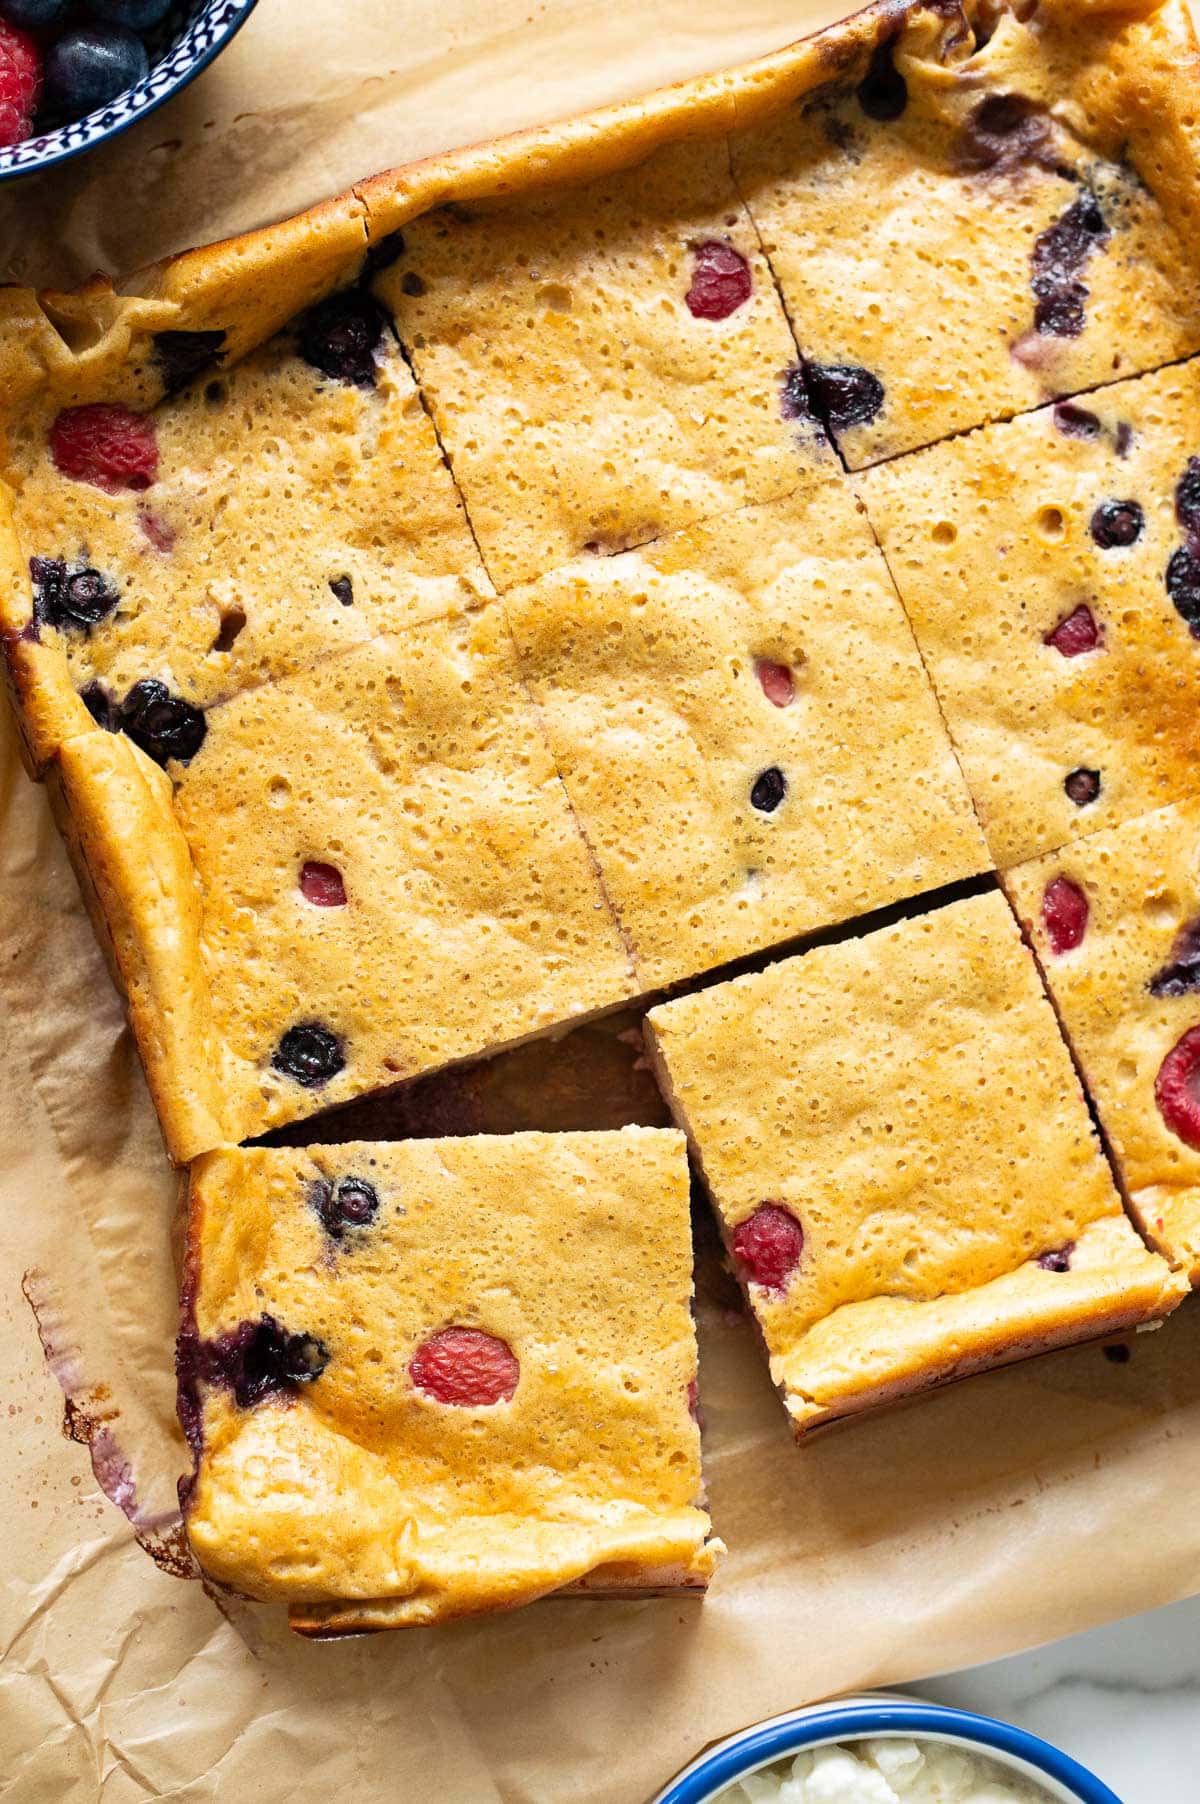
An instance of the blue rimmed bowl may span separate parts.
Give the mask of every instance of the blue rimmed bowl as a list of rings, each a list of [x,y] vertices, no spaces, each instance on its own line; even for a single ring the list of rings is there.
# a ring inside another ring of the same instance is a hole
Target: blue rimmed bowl
[[[176,7],[148,44],[152,65],[146,78],[103,107],[74,122],[39,133],[17,145],[0,149],[0,180],[27,175],[61,163],[115,137],[184,88],[221,53],[251,13],[258,0],[209,0],[205,3]]]
[[[821,1746],[892,1735],[921,1742],[938,1741],[988,1756],[1003,1770],[1040,1786],[1056,1804],[1123,1804],[1109,1787],[1068,1755],[1024,1730],[981,1715],[900,1697],[869,1695],[843,1699],[786,1713],[735,1734],[709,1747],[657,1794],[651,1804],[708,1804],[724,1787],[775,1762]]]

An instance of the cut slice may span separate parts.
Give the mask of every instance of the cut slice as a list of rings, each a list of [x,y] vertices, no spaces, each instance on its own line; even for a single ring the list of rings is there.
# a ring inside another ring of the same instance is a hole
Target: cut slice
[[[1007,873],[1004,881],[1027,930],[1099,1114],[1132,1210],[1149,1241],[1200,1284],[1200,1057],[1195,1056],[1200,1030],[1200,803],[1193,800],[1162,809]]]
[[[1002,895],[991,892],[659,1007],[648,1016],[650,1038],[679,1121],[689,1134],[796,1432],[1025,1355],[1155,1322],[1176,1306],[1187,1284],[1142,1243],[1125,1214],[1093,1132],[1082,1093],[1034,964]]]
[[[993,855],[1003,868],[1177,799],[1195,787],[1195,723],[1200,691],[1200,557],[1191,549],[1200,518],[1200,358],[953,440],[863,475],[862,492],[946,716]]]
[[[161,772],[123,735],[94,732],[64,744],[60,761],[69,821],[117,952],[141,1049],[172,1155],[181,1160],[620,1002],[636,990],[626,955],[520,679],[503,621],[494,607],[368,643],[200,715],[200,749]],[[317,905],[304,890],[303,874],[315,861],[340,879],[343,905]]]
[[[382,306],[356,288],[329,297],[285,334],[226,370],[216,356],[193,386],[144,415],[109,405],[65,410],[46,434],[25,436],[23,482],[14,500],[13,563],[25,567],[0,604],[10,666],[28,718],[41,709],[28,734],[36,763],[42,765],[66,735],[90,728],[106,697],[121,696],[147,671],[190,705],[204,707],[360,640],[480,605],[492,592],[433,430]],[[56,466],[52,452],[65,427],[100,416],[107,439],[135,428],[155,448],[155,472],[148,486],[107,488]]]
[[[982,870],[988,858],[955,758],[883,560],[847,487],[834,475],[812,479],[787,499],[739,512],[609,559],[584,558],[503,598],[558,766],[634,955],[641,987],[660,987],[805,932]]]
[[[208,1575],[250,1597],[287,1600],[295,1627],[314,1635],[417,1624],[521,1604],[563,1588],[621,1591],[703,1589],[719,1551],[702,1505],[699,1434],[690,1405],[696,1378],[688,1176],[683,1137],[672,1130],[629,1128],[615,1134],[542,1134],[213,1153],[193,1168],[184,1317],[179,1356],[181,1417],[197,1463],[185,1496],[188,1534]]]
[[[668,147],[634,170],[569,189],[441,209],[404,225],[404,251],[378,281],[432,409],[492,578],[502,588],[545,572],[586,550],[602,554],[648,540],[712,514],[789,490],[803,464],[832,456],[812,421],[791,417],[784,381],[796,350],[758,242],[733,187],[723,138]]]
[[[809,392],[851,466],[856,468],[1038,403],[1180,357],[1200,347],[1200,262],[1195,251],[1200,171],[1193,101],[1200,61],[1189,15],[1179,3],[1131,21],[1131,8],[1079,7],[1066,0],[1044,0],[1023,22],[1005,8],[979,49],[965,12],[945,4],[880,16],[878,45],[831,61],[825,84],[813,89],[806,59],[794,104],[781,111],[778,82],[769,87],[762,120],[733,138],[734,170],[775,273],[809,369]]]

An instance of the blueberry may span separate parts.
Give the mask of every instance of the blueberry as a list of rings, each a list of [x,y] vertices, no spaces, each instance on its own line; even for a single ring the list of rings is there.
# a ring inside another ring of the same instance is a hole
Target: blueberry
[[[300,321],[297,330],[300,357],[325,375],[366,389],[376,385],[376,354],[391,323],[389,314],[373,296],[360,290],[348,290],[333,294],[312,308]]]
[[[369,282],[373,276],[391,267],[406,252],[406,243],[403,233],[397,230],[370,247],[367,252],[360,278],[363,283]]]
[[[144,33],[162,23],[174,0],[89,0],[89,10],[93,17],[111,24],[125,27],[136,33]]]
[[[145,77],[150,66],[145,48],[137,37],[120,27],[77,28],[64,34],[51,49],[46,61],[44,79],[45,106],[54,116],[75,120],[111,102]]]
[[[374,1186],[364,1179],[350,1176],[333,1183],[321,1180],[313,1185],[310,1198],[328,1234],[335,1240],[341,1240],[347,1229],[367,1227],[379,1210],[379,1198]]]
[[[1065,436],[1082,439],[1094,439],[1100,435],[1101,423],[1097,415],[1070,402],[1063,401],[1056,404],[1053,411],[1053,417],[1056,428]]]
[[[1164,580],[1170,600],[1187,625],[1192,636],[1200,640],[1200,556],[1187,547],[1179,547],[1172,555],[1166,568]]]
[[[892,42],[888,40],[877,45],[871,56],[866,75],[855,90],[859,105],[866,116],[878,122],[890,122],[900,117],[906,109],[908,94],[906,80],[895,67]]]
[[[1107,500],[1096,508],[1091,518],[1090,529],[1093,540],[1102,549],[1131,546],[1140,536],[1144,527],[1144,516],[1142,508],[1136,500]]]
[[[35,30],[56,27],[64,22],[71,8],[72,0],[0,0],[0,18],[22,29]]]
[[[80,692],[80,698],[97,725],[106,731],[116,733],[120,727],[120,711],[114,697],[100,682],[94,681],[85,686]]]
[[[231,1388],[239,1408],[250,1408],[274,1394],[292,1391],[319,1378],[331,1358],[326,1344],[313,1334],[287,1332],[272,1315],[264,1313],[259,1319],[242,1321],[236,1328],[190,1349],[190,1377]]]
[[[339,602],[344,606],[349,606],[353,604],[353,585],[350,577],[344,575],[329,580],[329,587]]]
[[[1095,195],[1085,189],[1057,220],[1036,238],[1031,258],[1032,270],[1031,285],[1035,300],[1034,321],[1039,334],[1070,338],[1083,333],[1088,289],[1078,277],[1094,250],[1109,241],[1109,228]]]
[[[272,1057],[272,1066],[306,1088],[320,1088],[345,1067],[345,1057],[341,1042],[331,1031],[318,1023],[306,1022],[292,1027],[284,1033]]]
[[[1200,458],[1191,457],[1175,489],[1175,510],[1178,521],[1189,532],[1200,532]]]
[[[1034,101],[1016,92],[996,92],[986,96],[972,110],[961,131],[957,159],[960,168],[966,172],[1013,171],[1030,162],[1045,166],[1050,138],[1049,121]]]
[[[1070,800],[1079,808],[1095,803],[1101,792],[1101,776],[1098,770],[1083,767],[1079,767],[1068,774],[1064,782],[1064,790]]]
[[[201,710],[172,694],[160,680],[147,678],[140,681],[129,691],[120,709],[120,728],[154,761],[163,766],[171,759],[187,761],[199,751],[206,734],[205,716]]]
[[[779,767],[769,767],[758,775],[752,787],[750,798],[752,806],[758,811],[766,813],[774,812],[780,805],[787,793],[787,785],[785,776]]]
[[[1037,1256],[1036,1263],[1045,1270],[1056,1273],[1064,1273],[1070,1269],[1071,1259],[1075,1243],[1069,1242],[1060,1248],[1045,1252]]]
[[[88,632],[116,607],[120,598],[118,592],[100,572],[88,566],[70,566],[60,560],[32,557],[29,562],[34,598],[34,619],[40,623],[47,623],[63,631],[77,629]]]
[[[809,363],[806,369],[807,388],[817,413],[834,431],[872,422],[880,412],[885,398],[884,386],[877,376],[861,366]]]
[[[1185,924],[1177,934],[1171,949],[1170,961],[1151,977],[1147,986],[1150,993],[1157,997],[1174,997],[1200,992],[1200,918]]]
[[[226,336],[224,330],[161,331],[154,335],[154,360],[159,370],[166,394],[174,394],[188,385],[194,378],[221,360]]]

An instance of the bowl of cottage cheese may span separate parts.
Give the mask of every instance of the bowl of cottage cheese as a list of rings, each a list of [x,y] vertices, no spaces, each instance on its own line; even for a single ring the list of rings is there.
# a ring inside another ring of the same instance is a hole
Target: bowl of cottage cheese
[[[707,1748],[654,1799],[651,1804],[1122,1804],[1104,1783],[1062,1751],[1016,1727],[970,1713],[898,1697],[877,1695],[843,1699],[791,1712],[735,1734]]]

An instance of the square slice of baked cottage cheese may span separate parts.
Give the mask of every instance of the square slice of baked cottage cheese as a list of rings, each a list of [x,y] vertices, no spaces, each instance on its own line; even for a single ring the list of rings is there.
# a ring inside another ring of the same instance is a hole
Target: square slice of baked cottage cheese
[[[994,891],[792,959],[653,1009],[647,1018],[648,1040],[680,1125],[685,1128],[770,1357],[771,1371],[797,1433],[946,1381],[1038,1352],[1159,1321],[1187,1294],[1187,1281],[1144,1245],[1125,1213],[1090,1122],[1082,1091],[1033,960],[1003,896]]]
[[[207,1574],[246,1596],[287,1601],[294,1627],[312,1635],[418,1624],[519,1604],[561,1589],[702,1592],[720,1551],[702,1505],[687,1157],[677,1131],[631,1127],[618,1132],[360,1143],[309,1149],[222,1150],[192,1169],[184,1323],[180,1342],[181,1416],[197,1462],[184,1502],[190,1543]]]

